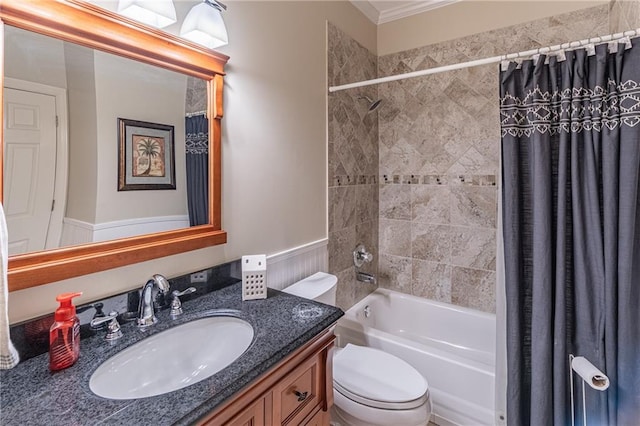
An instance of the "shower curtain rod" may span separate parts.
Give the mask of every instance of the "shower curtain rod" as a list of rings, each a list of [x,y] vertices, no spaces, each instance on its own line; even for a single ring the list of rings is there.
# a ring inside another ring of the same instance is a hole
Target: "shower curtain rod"
[[[514,59],[530,57],[537,54],[543,54],[560,50],[577,48],[587,45],[613,41],[629,37],[640,36],[640,27],[638,29],[576,41],[514,53],[460,63],[396,75],[383,77],[364,81],[329,87],[329,92],[335,92],[352,88],[361,87],[383,83],[411,78],[455,70],[505,61]]]

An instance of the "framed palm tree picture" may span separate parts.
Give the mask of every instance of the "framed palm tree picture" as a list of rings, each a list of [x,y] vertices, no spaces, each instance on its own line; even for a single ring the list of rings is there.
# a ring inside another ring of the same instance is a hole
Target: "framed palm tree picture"
[[[119,158],[118,191],[139,190],[155,190],[176,189],[175,176],[175,169],[174,126],[127,119],[118,118]]]

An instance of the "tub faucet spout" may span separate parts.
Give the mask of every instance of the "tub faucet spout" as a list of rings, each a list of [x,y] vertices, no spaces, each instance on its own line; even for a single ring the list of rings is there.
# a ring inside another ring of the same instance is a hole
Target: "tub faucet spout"
[[[152,278],[147,281],[144,285],[141,292],[137,320],[137,327],[144,328],[150,326],[156,323],[157,319],[155,315],[155,308],[153,294],[154,287],[157,287],[159,292],[164,295],[168,294],[170,287],[168,280],[163,276],[159,274],[155,274]]]
[[[358,272],[357,271],[356,276],[357,281],[373,284],[376,284],[376,279],[374,275],[363,272]]]

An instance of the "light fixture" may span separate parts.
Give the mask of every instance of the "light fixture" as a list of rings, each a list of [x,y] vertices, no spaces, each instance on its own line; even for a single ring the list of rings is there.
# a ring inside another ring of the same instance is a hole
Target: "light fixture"
[[[176,22],[177,20],[175,7],[172,0],[119,0],[117,9],[118,13],[125,16],[145,24],[159,28],[163,28]]]
[[[228,37],[226,28],[221,14],[222,10],[226,10],[226,6],[217,0],[203,0],[203,2],[193,7],[187,15],[181,27],[180,36],[184,38],[212,49],[228,44]]]

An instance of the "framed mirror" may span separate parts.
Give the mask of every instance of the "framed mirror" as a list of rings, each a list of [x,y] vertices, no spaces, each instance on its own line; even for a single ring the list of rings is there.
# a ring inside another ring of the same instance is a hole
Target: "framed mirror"
[[[228,57],[79,0],[50,1],[0,0],[2,56],[4,65],[2,92],[2,174],[0,188],[10,235],[9,291],[17,290],[227,242],[221,226],[220,128],[224,67]],[[44,212],[44,220],[37,221],[37,208]],[[53,139],[53,147],[45,142]]]

